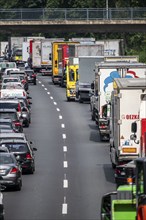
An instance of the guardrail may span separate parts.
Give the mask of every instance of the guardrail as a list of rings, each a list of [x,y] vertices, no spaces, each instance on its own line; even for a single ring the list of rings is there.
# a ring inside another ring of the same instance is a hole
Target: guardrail
[[[11,21],[18,20],[22,21],[31,20],[44,20],[48,21],[57,20],[73,20],[71,21],[78,20],[108,20],[146,20],[146,8],[144,7],[142,8],[91,8],[70,8],[66,9],[50,8],[34,8],[28,9],[24,8],[20,9],[0,9],[0,20],[7,20]]]

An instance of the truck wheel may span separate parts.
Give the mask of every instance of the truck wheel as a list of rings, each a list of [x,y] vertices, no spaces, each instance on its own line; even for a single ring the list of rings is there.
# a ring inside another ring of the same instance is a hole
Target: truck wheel
[[[82,101],[80,94],[78,97],[79,99],[79,103],[83,103],[83,99]]]
[[[68,103],[70,100],[70,98],[68,96],[67,99]]]

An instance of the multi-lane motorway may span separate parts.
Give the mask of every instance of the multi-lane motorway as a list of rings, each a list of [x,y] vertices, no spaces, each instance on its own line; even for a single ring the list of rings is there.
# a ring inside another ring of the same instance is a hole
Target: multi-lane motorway
[[[114,182],[114,176],[109,157],[109,144],[105,142],[100,142],[97,128],[94,122],[91,120],[89,104],[80,104],[77,102],[66,102],[65,89],[51,83],[51,77],[46,77],[38,76],[37,85],[30,85],[30,94],[32,97],[32,122],[29,128],[23,129],[29,140],[33,141],[33,145],[39,149],[35,152],[36,166],[36,172],[32,175],[23,175],[23,185],[21,191],[4,191],[5,220],[57,220],[61,219],[74,220],[100,220],[100,204],[102,195],[107,192],[115,190],[116,186]]]

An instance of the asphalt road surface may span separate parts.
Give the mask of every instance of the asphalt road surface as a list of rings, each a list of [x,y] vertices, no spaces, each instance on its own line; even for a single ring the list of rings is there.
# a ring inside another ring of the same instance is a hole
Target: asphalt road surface
[[[33,141],[33,146],[39,149],[35,152],[36,170],[33,175],[23,175],[23,183],[22,190],[17,192],[8,190],[4,192],[5,220],[57,220],[61,219],[74,220],[100,220],[100,205],[102,195],[116,189],[113,172],[109,157],[109,144],[106,142],[100,142],[97,128],[95,124],[91,119],[89,104],[85,103],[81,104],[76,101],[70,102],[66,102],[65,89],[53,84],[50,77],[38,76],[37,86],[30,85],[30,94],[32,97],[32,122],[29,128],[23,129],[29,140]]]

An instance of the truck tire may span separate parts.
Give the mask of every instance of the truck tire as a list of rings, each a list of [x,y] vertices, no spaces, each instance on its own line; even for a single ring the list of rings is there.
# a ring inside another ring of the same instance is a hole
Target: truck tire
[[[79,103],[83,103],[83,100],[81,98],[80,93],[78,97],[79,99]]]

